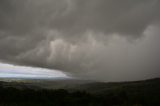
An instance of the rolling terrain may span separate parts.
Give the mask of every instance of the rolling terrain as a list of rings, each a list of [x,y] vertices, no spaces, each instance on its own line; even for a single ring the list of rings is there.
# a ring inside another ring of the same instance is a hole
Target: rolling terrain
[[[108,83],[102,82],[98,82],[82,80],[72,79],[56,79],[58,80],[38,79],[1,79],[0,86],[0,104],[3,106],[3,105],[8,106],[17,106],[26,104],[28,106],[32,106],[33,104],[37,106],[48,106],[52,105],[59,106],[107,106],[105,105],[112,106],[151,106],[156,105],[156,106],[160,105],[160,78],[156,78],[156,79],[145,80],[141,81],[125,82],[112,82]]]

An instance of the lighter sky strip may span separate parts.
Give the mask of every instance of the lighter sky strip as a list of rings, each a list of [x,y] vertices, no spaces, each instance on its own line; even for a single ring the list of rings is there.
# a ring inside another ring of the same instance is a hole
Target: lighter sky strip
[[[69,78],[69,76],[68,76],[64,73],[60,71],[56,70],[52,70],[43,68],[30,67],[24,66],[12,65],[10,64],[0,63],[0,78]]]

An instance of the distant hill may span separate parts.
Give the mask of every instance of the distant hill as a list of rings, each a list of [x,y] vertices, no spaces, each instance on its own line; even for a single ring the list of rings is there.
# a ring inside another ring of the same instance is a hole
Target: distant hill
[[[154,87],[160,87],[160,86],[157,85],[160,85],[160,78],[153,78],[155,79],[150,79],[138,81],[114,82],[99,82],[87,80],[73,79],[0,79],[0,85],[4,86],[5,87],[9,87],[7,86],[18,88],[24,88],[41,89],[60,89],[77,90],[83,90],[87,91],[91,93],[102,93],[111,89],[123,88],[123,89],[127,88],[131,88],[138,87],[139,89],[144,87],[145,88],[149,88],[150,86]]]

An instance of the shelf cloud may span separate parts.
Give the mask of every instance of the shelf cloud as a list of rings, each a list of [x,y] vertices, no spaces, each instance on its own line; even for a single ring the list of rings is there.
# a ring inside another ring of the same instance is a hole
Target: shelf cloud
[[[53,69],[57,69],[76,77],[105,81],[137,80],[155,77],[159,77],[160,75],[159,69],[160,57],[160,46],[159,48],[160,32],[160,0],[120,0],[122,1],[114,0],[1,0],[0,3],[0,61],[11,64]]]

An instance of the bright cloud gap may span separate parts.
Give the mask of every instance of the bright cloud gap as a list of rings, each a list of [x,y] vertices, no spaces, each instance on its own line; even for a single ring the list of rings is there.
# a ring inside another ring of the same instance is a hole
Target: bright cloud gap
[[[47,79],[62,78],[70,78],[69,76],[62,72],[57,70],[53,70],[42,68],[31,67],[23,66],[12,65],[10,64],[0,63],[0,78],[36,78]]]

